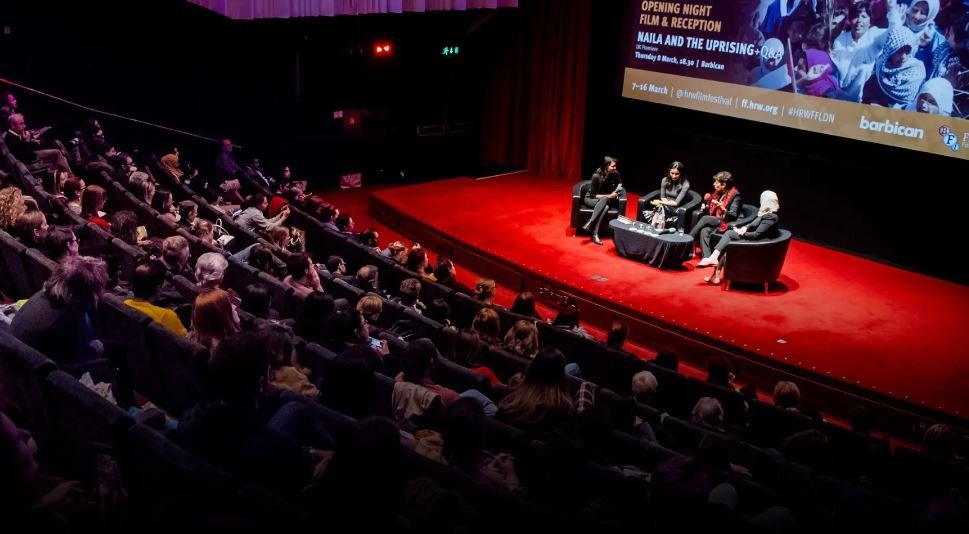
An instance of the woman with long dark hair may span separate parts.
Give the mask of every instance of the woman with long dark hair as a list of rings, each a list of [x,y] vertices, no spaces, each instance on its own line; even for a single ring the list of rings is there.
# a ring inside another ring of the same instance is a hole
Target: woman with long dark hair
[[[586,231],[590,231],[592,241],[598,245],[603,245],[598,234],[601,223],[610,207],[618,207],[618,200],[624,193],[620,176],[618,170],[618,160],[607,155],[592,177],[587,196],[582,199],[584,206],[594,208],[591,217],[581,228]]]

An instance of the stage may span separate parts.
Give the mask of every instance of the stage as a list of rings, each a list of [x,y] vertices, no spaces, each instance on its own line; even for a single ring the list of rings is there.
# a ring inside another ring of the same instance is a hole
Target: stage
[[[805,402],[844,417],[853,405],[863,402],[886,414],[905,415],[903,426],[915,419],[944,420],[962,426],[964,414],[969,413],[969,350],[969,288],[795,240],[796,232],[779,282],[765,295],[754,288],[725,290],[702,281],[711,269],[695,269],[697,258],[677,270],[660,270],[618,256],[609,237],[601,248],[585,237],[570,237],[567,232],[572,184],[519,174],[480,179],[459,178],[376,191],[370,195],[370,216],[401,234],[452,256],[457,262],[514,290],[525,288],[540,292],[548,302],[568,297],[581,303],[582,319],[602,328],[617,314],[631,323],[631,339],[657,350],[674,350],[685,360],[701,367],[707,355],[718,351],[738,361],[738,379],[769,392],[775,380],[786,378],[799,382]],[[627,216],[634,219],[635,199],[630,198]],[[797,209],[797,202],[788,202],[785,209]]]

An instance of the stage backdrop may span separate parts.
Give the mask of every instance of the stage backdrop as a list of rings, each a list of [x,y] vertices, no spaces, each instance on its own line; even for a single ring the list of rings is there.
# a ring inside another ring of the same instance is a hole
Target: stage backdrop
[[[913,7],[887,0],[888,9],[870,8],[871,14],[847,9],[832,0],[701,0],[697,3],[671,1],[627,0],[625,66],[622,95],[631,98],[960,158],[969,159],[969,117],[968,75],[959,72],[958,62],[931,10],[920,1]]]

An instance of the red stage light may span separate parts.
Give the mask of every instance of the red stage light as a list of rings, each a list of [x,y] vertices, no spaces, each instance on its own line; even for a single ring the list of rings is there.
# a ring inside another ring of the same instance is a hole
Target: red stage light
[[[388,56],[392,54],[392,47],[390,43],[384,42],[377,42],[374,46],[374,55],[380,57],[384,57]]]

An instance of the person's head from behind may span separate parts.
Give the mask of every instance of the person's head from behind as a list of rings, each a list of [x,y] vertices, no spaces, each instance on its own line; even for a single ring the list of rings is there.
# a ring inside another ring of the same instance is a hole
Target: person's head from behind
[[[819,22],[810,26],[802,42],[802,46],[805,50],[810,49],[825,51],[829,50],[830,36],[830,31],[826,22]]]
[[[537,355],[529,364],[526,370],[524,383],[541,386],[565,387],[565,371],[566,361],[564,356],[561,351],[556,348],[548,347],[541,348]]]
[[[262,212],[264,212],[268,207],[268,200],[265,194],[261,193],[256,193],[248,196],[243,203],[243,209],[254,208]]]
[[[823,470],[828,462],[829,440],[824,433],[816,429],[810,429],[795,433],[784,440],[782,446],[782,450],[785,459],[816,470]]]
[[[193,224],[197,218],[198,214],[198,206],[193,200],[182,200],[178,206],[178,211],[181,222],[187,225]]]
[[[356,274],[357,287],[369,291],[379,291],[379,282],[378,278],[379,272],[378,268],[374,265],[365,265],[359,269]]]
[[[261,327],[258,331],[260,335],[265,337],[266,341],[266,352],[270,368],[277,369],[284,366],[292,366],[294,361],[295,349],[291,328],[278,324],[271,324],[267,323]]]
[[[441,298],[437,298],[427,304],[427,308],[423,314],[427,318],[446,326],[450,325],[450,308],[445,299]]]
[[[383,308],[383,299],[378,295],[374,293],[368,293],[359,299],[357,303],[356,308],[361,314],[368,324],[374,325],[379,321]]]
[[[327,203],[322,203],[317,210],[318,218],[324,223],[332,223],[339,213],[338,209],[332,205]]]
[[[62,261],[65,257],[77,257],[79,248],[79,242],[71,227],[63,226],[57,226],[49,229],[45,241],[45,249],[48,256],[58,262]]]
[[[233,144],[231,140],[227,138],[226,138],[221,141],[221,146],[222,152],[229,153],[233,152]]]
[[[609,331],[607,335],[606,346],[612,348],[622,350],[627,337],[628,329],[626,323],[616,318],[612,323]]]
[[[481,301],[489,304],[493,303],[496,292],[496,284],[493,279],[485,278],[477,280],[475,287],[475,298]]]
[[[933,425],[928,428],[923,436],[920,449],[923,454],[946,460],[951,460],[955,458],[956,450],[956,435],[948,425],[939,423]]]
[[[509,329],[504,338],[504,346],[509,350],[525,356],[532,357],[537,354],[539,347],[539,333],[534,321],[519,320]]]
[[[326,336],[330,342],[352,345],[361,343],[369,337],[369,329],[361,314],[356,308],[351,307],[347,309],[337,309],[331,314],[329,320],[325,323],[326,332]]]
[[[352,218],[349,213],[343,213],[336,217],[334,223],[339,231],[344,232],[352,232],[355,226]]]
[[[516,297],[510,310],[510,312],[531,317],[536,315],[536,301],[533,293],[529,291],[526,291],[521,293]]]
[[[471,329],[475,332],[495,340],[501,339],[500,322],[499,317],[496,311],[490,308],[481,308],[473,319]]]
[[[318,336],[322,328],[322,326],[334,312],[334,300],[332,296],[326,293],[318,292],[313,291],[304,300],[294,326],[295,332],[301,336]]]
[[[307,280],[310,275],[310,269],[314,268],[308,255],[304,254],[296,254],[287,258],[286,263],[288,273],[292,276],[293,280]]]
[[[773,393],[773,398],[775,406],[782,409],[790,411],[797,411],[800,403],[800,392],[798,387],[794,382],[786,381],[779,381],[775,386]]]
[[[84,188],[81,198],[81,216],[87,218],[99,216],[98,212],[103,209],[106,201],[106,191],[101,187],[96,185],[92,185]]]
[[[696,425],[704,425],[717,429],[722,428],[724,420],[724,411],[719,400],[712,397],[702,397],[695,404],[691,414],[691,422]]]
[[[658,389],[658,381],[653,373],[649,371],[640,371],[633,375],[631,387],[632,393],[636,401],[648,405],[654,397]]]
[[[280,224],[269,229],[267,233],[267,237],[270,243],[271,243],[282,249],[285,249],[289,243],[290,237],[290,229]]]
[[[65,257],[54,270],[45,285],[45,292],[53,300],[62,304],[91,308],[95,307],[105,289],[109,279],[105,262],[97,258],[85,256]]]
[[[26,212],[20,215],[14,225],[14,234],[24,242],[34,245],[43,243],[47,236],[49,229],[46,218],[43,212],[36,210]]]
[[[531,424],[545,422],[550,414],[564,414],[573,412],[574,406],[565,386],[565,357],[558,349],[546,347],[542,349],[528,365],[523,382],[501,401],[499,410],[507,414],[511,420]]]
[[[370,347],[359,345],[342,352],[336,357],[327,369],[321,393],[326,405],[340,412],[355,418],[360,418],[374,413],[374,377],[380,357]]]
[[[405,380],[414,383],[420,383],[431,378],[436,360],[440,358],[440,354],[432,342],[428,339],[424,338],[420,338],[408,342],[407,350],[403,364],[403,371]]]
[[[196,266],[195,273],[198,284],[201,288],[218,288],[221,284],[224,277],[225,271],[228,266],[228,262],[222,254],[214,252],[208,252],[200,256],[196,262]]]
[[[272,269],[272,261],[273,255],[271,251],[263,245],[256,243],[250,251],[248,262],[249,265],[254,268],[264,272],[270,272]]]
[[[239,326],[238,317],[234,309],[229,294],[221,289],[216,288],[204,291],[196,297],[192,313],[192,326],[193,338],[202,345],[210,346],[213,342],[218,343],[239,333]]]
[[[157,260],[147,260],[137,265],[133,272],[131,281],[132,291],[136,299],[149,300],[155,295],[164,282],[167,271],[163,263]]]
[[[434,271],[435,278],[440,281],[454,280],[455,270],[452,260],[442,256],[438,258]]]
[[[141,226],[137,214],[130,210],[120,210],[110,217],[111,228],[111,234],[130,245],[137,246],[139,242],[139,234],[138,227]]]
[[[162,258],[164,262],[169,268],[178,269],[183,269],[187,267],[190,259],[190,249],[188,240],[182,236],[174,235],[164,239],[162,243]]]
[[[347,267],[345,262],[342,257],[336,255],[332,255],[327,258],[326,265],[328,272],[335,275],[345,275]]]
[[[270,314],[271,304],[271,295],[267,287],[261,283],[254,283],[246,286],[242,293],[240,306],[242,310],[260,319],[268,319]]]
[[[259,399],[266,388],[266,378],[269,367],[266,336],[261,333],[246,332],[224,340],[213,352],[208,362],[208,371],[214,391],[222,400],[230,404],[244,406]]]
[[[407,278],[401,282],[399,292],[401,304],[408,306],[412,306],[419,300],[421,289],[421,284],[419,280],[415,278]]]
[[[442,433],[444,440],[444,449],[443,453],[449,464],[458,466],[471,465],[478,460],[484,448],[485,426],[485,415],[483,409],[477,400],[469,398],[463,398],[445,407],[442,417]]]
[[[579,327],[579,311],[577,307],[573,306],[566,306],[558,312],[552,323],[555,327],[566,329],[573,329]]]
[[[719,354],[715,354],[707,359],[707,367],[708,375],[707,382],[724,387],[729,387],[732,376],[732,366],[730,361],[725,357]]]
[[[420,275],[424,275],[428,262],[426,251],[422,248],[412,248],[407,254],[405,262],[405,265],[407,269]]]
[[[215,239],[214,235],[215,231],[213,223],[205,219],[197,218],[191,226],[190,230],[192,234],[200,239],[203,243],[211,245]]]
[[[713,176],[714,184],[714,190],[718,192],[729,191],[734,185],[734,179],[731,173],[727,171],[721,171]]]
[[[404,263],[408,249],[401,241],[396,241],[391,243],[387,246],[390,256],[395,262],[400,263]]]

